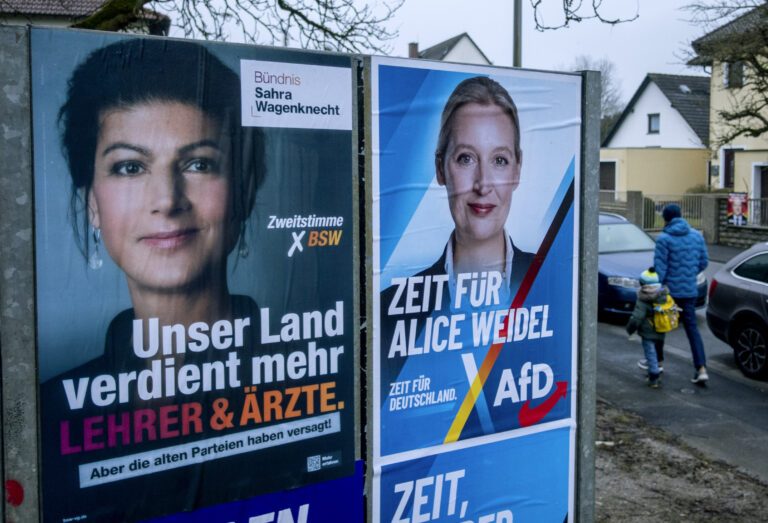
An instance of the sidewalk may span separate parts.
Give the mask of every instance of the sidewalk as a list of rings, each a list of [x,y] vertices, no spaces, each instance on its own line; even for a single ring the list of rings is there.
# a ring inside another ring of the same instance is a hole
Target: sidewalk
[[[717,245],[707,244],[707,247],[710,261],[721,263],[725,263],[745,249],[738,248],[721,245]]]

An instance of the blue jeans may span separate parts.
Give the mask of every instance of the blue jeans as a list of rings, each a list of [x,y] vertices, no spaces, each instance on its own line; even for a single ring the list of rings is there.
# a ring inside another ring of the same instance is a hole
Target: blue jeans
[[[658,377],[660,373],[659,368],[656,349],[656,341],[646,338],[641,338],[643,348],[648,365],[648,376],[653,379]]]
[[[702,340],[697,325],[696,310],[695,306],[696,298],[674,298],[676,303],[682,310],[680,318],[688,338],[693,359],[693,364],[696,370],[706,365],[706,358]]]

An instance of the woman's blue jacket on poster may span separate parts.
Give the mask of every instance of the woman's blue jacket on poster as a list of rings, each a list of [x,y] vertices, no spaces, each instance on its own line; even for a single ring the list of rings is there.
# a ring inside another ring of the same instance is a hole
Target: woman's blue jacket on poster
[[[691,228],[687,222],[681,217],[675,217],[664,228],[656,243],[654,263],[660,282],[668,287],[671,295],[675,298],[692,298],[697,297],[697,275],[708,266],[708,255],[704,239],[699,232]]]

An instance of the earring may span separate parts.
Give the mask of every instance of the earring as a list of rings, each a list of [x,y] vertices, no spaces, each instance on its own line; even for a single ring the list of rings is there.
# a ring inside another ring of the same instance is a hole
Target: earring
[[[249,253],[249,249],[248,245],[244,239],[241,239],[240,244],[238,251],[239,256],[244,259],[248,257]]]
[[[89,257],[88,262],[89,267],[94,270],[97,270],[101,268],[103,264],[103,261],[100,255],[100,250],[99,246],[101,237],[100,229],[96,228],[93,228],[92,236],[93,240],[94,246],[93,250]]]

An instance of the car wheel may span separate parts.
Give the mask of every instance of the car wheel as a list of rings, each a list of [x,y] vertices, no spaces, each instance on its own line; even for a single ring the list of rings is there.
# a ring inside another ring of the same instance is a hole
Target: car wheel
[[[764,378],[768,373],[768,338],[764,326],[755,322],[746,322],[739,325],[735,334],[733,346],[734,352],[734,357],[737,365],[744,375],[751,378]]]

